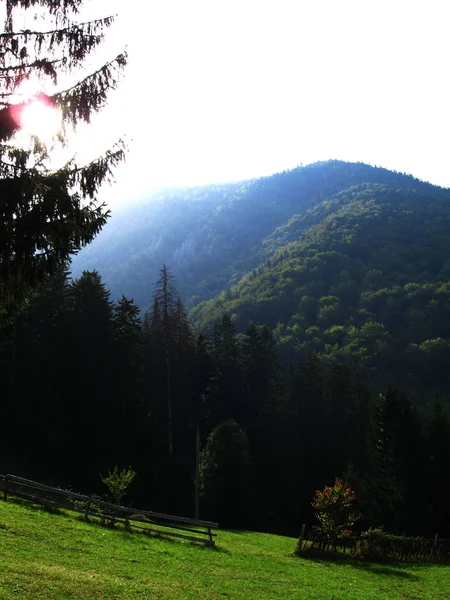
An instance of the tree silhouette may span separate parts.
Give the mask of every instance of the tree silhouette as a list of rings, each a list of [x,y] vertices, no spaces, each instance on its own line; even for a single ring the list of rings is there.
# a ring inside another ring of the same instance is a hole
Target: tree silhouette
[[[234,420],[229,420],[214,428],[208,439],[206,446],[202,452],[200,462],[200,483],[202,499],[207,515],[218,520],[224,525],[238,526],[244,522],[251,510],[251,490],[252,466],[249,443],[245,433]]]
[[[26,148],[18,142],[16,134],[21,125],[21,116],[24,108],[36,100],[60,111],[63,130],[58,136],[61,143],[65,140],[64,125],[76,127],[79,121],[89,123],[92,115],[105,105],[108,91],[115,86],[120,71],[126,63],[126,54],[120,54],[66,89],[59,84],[62,75],[66,82],[68,73],[72,77],[103,40],[104,32],[113,22],[112,17],[81,23],[72,21],[82,4],[82,0],[7,0],[4,28],[0,36],[0,321],[8,319],[22,306],[25,299],[46,277],[58,271],[72,254],[91,241],[105,223],[108,213],[96,200],[97,189],[111,174],[112,168],[123,158],[124,150],[121,142],[102,156],[81,168],[72,160],[56,170],[52,168],[48,147],[35,137]],[[31,15],[34,9],[44,18],[31,21],[37,29],[15,29],[15,21]],[[26,81],[36,83],[36,97],[23,99],[23,85]],[[41,92],[46,85],[52,85],[49,95]]]

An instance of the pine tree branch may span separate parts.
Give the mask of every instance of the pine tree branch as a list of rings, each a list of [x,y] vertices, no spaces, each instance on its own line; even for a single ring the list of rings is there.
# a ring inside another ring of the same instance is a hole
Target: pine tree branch
[[[30,69],[35,68],[40,69],[44,66],[49,65],[53,65],[61,63],[66,64],[67,62],[67,57],[51,60],[45,59],[37,59],[31,63],[25,63],[18,65],[0,66],[0,73],[7,73],[12,72],[19,71],[23,69]],[[2,92],[0,96],[9,96],[12,94],[9,92]],[[0,75],[0,79],[5,77],[4,75]]]
[[[37,6],[45,7],[51,15],[58,16],[60,15],[64,17],[66,15],[70,12],[75,14],[79,12],[78,10],[85,0],[8,0],[9,6],[12,8],[19,8],[26,10],[32,7]]]
[[[67,90],[57,93],[50,97],[56,106],[61,107],[63,120],[70,123],[74,126],[81,120],[89,123],[92,112],[98,112],[106,103],[108,90],[115,89],[118,78],[118,72],[124,68],[127,62],[127,57],[126,53],[121,53],[114,59]]]
[[[21,150],[5,144],[0,144],[0,157],[7,154],[10,163],[0,158],[0,178],[10,177],[17,177],[24,173],[34,173],[39,176],[46,175],[65,176],[69,187],[79,186],[83,198],[93,198],[98,187],[106,180],[112,181],[112,170],[125,159],[126,147],[123,141],[119,140],[112,149],[107,151],[101,156],[81,167],[75,166],[73,159],[56,171],[50,171],[41,160],[30,166],[28,162],[32,155],[30,151]]]
[[[121,53],[114,59],[70,88],[50,96],[46,96],[46,100],[52,105],[60,107],[62,111],[62,119],[75,127],[79,120],[89,123],[92,113],[100,111],[106,104],[108,91],[116,87],[119,72],[125,67],[127,60],[126,53]],[[11,104],[4,102],[0,102],[5,107],[0,110],[0,140],[10,139],[19,127],[13,113],[18,113],[21,107],[27,104]]]
[[[21,30],[17,32],[5,32],[0,34],[0,41],[16,38],[24,38],[24,42],[28,42],[30,37],[36,37],[38,38],[50,36],[64,37],[69,35],[73,35],[85,29],[100,30],[104,27],[108,27],[112,25],[117,15],[110,15],[110,16],[80,23],[67,24],[66,28],[57,28],[45,31],[34,31],[29,29]]]
[[[125,159],[125,155],[126,149],[124,143],[120,140],[113,150],[109,150],[102,156],[96,159],[90,163],[80,168],[75,168],[70,172],[68,180],[71,186],[79,186],[83,198],[88,198],[93,199],[97,190],[104,181],[112,182],[112,170],[121,162]]]
[[[55,46],[59,48],[63,56],[58,60],[65,60],[65,68],[69,69],[82,63],[88,54],[92,52],[104,39],[103,29],[112,25],[115,17],[111,16],[106,18],[79,24],[75,24],[63,29],[57,29],[45,32],[25,30],[17,33],[6,33],[0,34],[0,65],[8,67],[7,61],[20,61],[18,67],[20,67],[20,62],[28,58],[30,54],[30,43],[34,46],[34,53],[36,57],[46,54],[55,54]]]
[[[22,82],[28,78],[31,70],[37,71],[37,77],[46,76],[50,77],[55,85],[57,82],[57,73],[55,66],[65,69],[67,63],[67,59],[63,58],[50,61],[46,59],[37,59],[31,63],[17,65],[5,67],[0,67],[0,85],[4,79],[4,85],[12,91],[0,94],[1,97],[11,98],[15,93],[11,90],[16,90]],[[10,104],[0,100],[0,104],[4,106],[10,106]]]
[[[4,145],[0,145],[0,157],[4,155],[8,156],[10,162],[0,159],[0,178],[12,178],[20,176],[21,173],[34,169],[38,172],[47,174],[51,172],[49,168],[45,164],[45,160],[46,156],[42,157],[31,166],[29,164],[29,160],[32,155],[32,151],[26,151]]]

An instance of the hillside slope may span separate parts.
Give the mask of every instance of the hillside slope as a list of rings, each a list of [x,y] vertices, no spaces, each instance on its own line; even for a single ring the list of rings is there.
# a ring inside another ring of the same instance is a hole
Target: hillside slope
[[[411,188],[369,183],[348,188],[316,205],[301,215],[297,215],[265,239],[264,245],[270,256],[259,268],[248,273],[234,286],[214,299],[200,304],[192,312],[193,321],[199,328],[207,330],[225,312],[231,315],[238,330],[245,330],[249,323],[265,324],[272,328],[287,357],[293,358],[312,350],[328,358],[352,362],[374,372],[377,383],[392,381],[411,387],[416,385],[449,389],[450,381],[445,366],[450,358],[450,191],[424,184]]]
[[[332,597],[338,600],[358,600],[362,597],[386,600],[396,597],[417,597],[438,600],[446,598],[450,583],[448,566],[419,564],[378,566],[370,563],[344,562],[337,563],[301,559],[292,555],[296,539],[241,531],[219,533],[217,550],[108,529],[71,518],[0,501],[0,598],[17,598],[39,600],[86,598],[90,599],[111,598],[123,600],[154,598],[169,600],[232,598],[238,600],[286,600],[300,597],[309,600]]]
[[[112,216],[102,232],[90,245],[73,258],[72,272],[77,278],[83,270],[98,270],[115,300],[123,294],[135,300],[143,309],[149,305],[155,275],[164,262],[177,277],[182,298],[189,307],[213,297],[234,284],[248,271],[256,268],[276,249],[291,239],[293,220],[296,224],[295,236],[298,232],[299,218],[309,209],[350,186],[365,183],[376,183],[404,189],[427,189],[431,187],[411,177],[362,164],[331,161],[324,163],[318,163],[256,180],[232,184],[173,190],[151,194],[147,202],[114,210]]]

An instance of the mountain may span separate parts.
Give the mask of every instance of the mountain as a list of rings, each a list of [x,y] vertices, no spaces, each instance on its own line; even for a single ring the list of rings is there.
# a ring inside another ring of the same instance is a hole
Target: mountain
[[[290,225],[307,211],[343,190],[364,183],[376,183],[404,189],[428,189],[427,185],[407,176],[362,164],[332,161],[310,165],[264,178],[246,182],[155,192],[145,202],[115,209],[108,223],[94,241],[73,258],[71,271],[76,278],[85,270],[98,270],[115,300],[124,294],[143,308],[148,306],[158,270],[164,262],[176,276],[183,300],[189,308],[216,295],[237,283],[245,273],[258,267],[276,250],[296,234]],[[310,219],[303,222],[305,227],[314,223]]]
[[[398,187],[369,183],[353,186],[326,199],[304,213],[293,217],[264,241],[271,252],[270,257],[256,269],[248,273],[234,286],[214,299],[200,304],[192,312],[192,319],[199,328],[208,329],[221,314],[228,312],[238,330],[244,330],[250,322],[271,327],[286,359],[294,360],[312,351],[329,360],[351,363],[367,371],[371,379],[379,385],[390,382],[415,391],[436,390],[448,393],[450,386],[448,365],[450,358],[450,191],[417,182],[417,187]]]
[[[450,304],[450,191],[399,173],[362,164],[332,161],[306,166],[261,179],[239,183],[160,192],[141,205],[121,209],[114,214],[103,231],[91,245],[74,258],[72,271],[76,276],[84,269],[98,269],[115,299],[123,293],[143,307],[148,307],[157,271],[165,262],[175,275],[194,324],[201,330],[210,331],[215,321],[228,312],[238,331],[244,331],[251,322],[271,327],[285,360],[296,360],[312,351],[331,361],[348,362],[365,371],[376,385],[391,382],[411,390],[437,390],[447,394],[450,386]]]

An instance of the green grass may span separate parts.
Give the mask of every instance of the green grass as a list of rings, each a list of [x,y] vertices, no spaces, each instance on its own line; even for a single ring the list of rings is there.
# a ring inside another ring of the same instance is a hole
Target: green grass
[[[68,516],[54,514],[17,504],[0,501],[0,599],[14,598],[55,599],[63,598],[180,600],[185,599],[306,599],[340,600],[401,599],[447,599],[450,595],[450,570],[448,566],[417,564],[394,564],[384,565],[348,560],[335,562],[300,558],[293,555],[296,539],[258,533],[218,531],[217,550],[181,541],[164,540],[118,530],[112,530]]]

